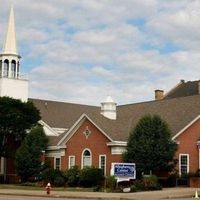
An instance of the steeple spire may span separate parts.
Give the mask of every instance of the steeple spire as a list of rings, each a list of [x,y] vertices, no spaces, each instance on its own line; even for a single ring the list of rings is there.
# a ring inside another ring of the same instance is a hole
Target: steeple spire
[[[3,96],[8,96],[13,98],[20,99],[23,101],[27,101],[28,99],[28,82],[27,78],[22,76],[20,72],[20,60],[21,56],[19,55],[17,51],[16,40],[15,28],[14,11],[13,6],[11,6],[10,15],[8,23],[8,26],[6,38],[3,49],[3,51],[0,55],[0,97]]]
[[[12,4],[11,7],[9,19],[7,33],[5,43],[4,45],[3,54],[13,54],[18,55],[16,43],[16,39],[15,26],[14,11],[13,6]]]

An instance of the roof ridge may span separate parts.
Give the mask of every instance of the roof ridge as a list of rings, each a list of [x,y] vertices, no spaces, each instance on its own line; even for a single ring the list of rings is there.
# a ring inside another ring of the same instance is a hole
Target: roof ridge
[[[134,105],[143,104],[152,103],[156,103],[164,101],[170,101],[171,100],[172,101],[177,99],[181,99],[197,96],[199,96],[200,94],[194,94],[196,95],[184,96],[174,98],[162,99],[158,101],[159,100],[154,100],[141,102],[131,103],[130,104],[118,105],[117,107],[129,106]]]
[[[69,102],[65,102],[61,100],[62,101],[57,100],[53,100],[43,99],[32,98],[28,98],[28,100],[43,101],[45,102],[46,100],[46,102],[57,103],[69,104],[79,106],[77,105],[81,106],[85,106],[98,108],[101,106],[90,105],[86,104],[82,104]]]

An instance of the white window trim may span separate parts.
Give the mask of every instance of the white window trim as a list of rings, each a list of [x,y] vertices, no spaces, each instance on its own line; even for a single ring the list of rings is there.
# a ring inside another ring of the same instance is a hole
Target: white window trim
[[[59,170],[61,170],[61,157],[54,157],[54,169],[56,169],[56,159],[60,159],[60,163]]]
[[[106,154],[100,154],[99,157],[99,167],[101,170],[101,157],[105,157],[105,164],[104,175],[106,175],[106,171],[107,163],[107,159]]]
[[[81,162],[81,169],[83,169],[83,156],[85,151],[88,150],[90,153],[90,165],[88,166],[92,166],[92,153],[90,149],[86,148],[82,151]]]
[[[68,158],[68,169],[73,168],[71,167],[75,166],[75,155],[70,155]],[[72,166],[70,166],[70,158],[74,158],[74,165]]]
[[[182,175],[181,172],[181,156],[187,156],[187,173],[189,173],[189,154],[179,154],[179,175],[181,176]]]

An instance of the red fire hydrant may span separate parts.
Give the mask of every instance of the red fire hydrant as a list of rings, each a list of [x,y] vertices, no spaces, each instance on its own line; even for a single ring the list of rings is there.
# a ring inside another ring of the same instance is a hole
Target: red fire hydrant
[[[49,183],[47,183],[46,188],[47,195],[49,195],[51,190],[51,184]]]

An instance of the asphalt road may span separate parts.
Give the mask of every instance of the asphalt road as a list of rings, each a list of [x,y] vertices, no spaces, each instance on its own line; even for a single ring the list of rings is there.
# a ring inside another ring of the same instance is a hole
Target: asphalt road
[[[105,200],[158,200],[162,200],[166,199],[171,200],[191,200],[196,198],[192,198],[196,193],[197,191],[199,196],[200,196],[200,189],[198,188],[190,188],[184,187],[186,188],[164,188],[163,190],[157,191],[142,192],[130,193],[107,193],[101,192],[97,193],[91,192],[81,192],[59,191],[52,191],[52,193],[50,196],[46,195],[45,191],[41,191],[37,190],[35,191],[31,190],[1,189],[0,190],[0,200],[100,200],[98,199]]]
[[[43,197],[36,197],[26,196],[22,196],[6,195],[0,195],[0,200],[75,200],[75,199],[77,200],[77,198],[73,199],[75,198],[68,198],[48,197],[49,196]],[[177,199],[184,200],[190,200],[195,198],[190,197],[192,198],[170,198],[170,200],[179,200]],[[157,197],[157,199],[160,199],[165,200],[162,198]],[[81,200],[89,200],[87,199],[82,199],[81,197]],[[149,200],[154,200],[150,198],[152,197],[150,197]],[[137,200],[137,196],[136,198],[133,200]],[[169,199],[168,197],[167,199]],[[93,200],[95,200],[94,198]]]

